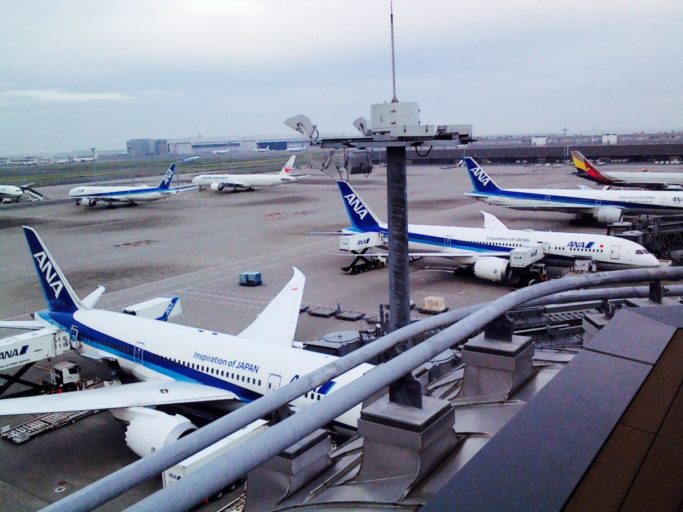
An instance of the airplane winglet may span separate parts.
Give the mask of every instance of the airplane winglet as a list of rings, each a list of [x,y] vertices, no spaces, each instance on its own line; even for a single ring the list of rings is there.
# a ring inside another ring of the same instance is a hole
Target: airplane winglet
[[[492,231],[506,231],[508,230],[507,226],[494,215],[484,211],[481,211],[484,218],[484,229]]]

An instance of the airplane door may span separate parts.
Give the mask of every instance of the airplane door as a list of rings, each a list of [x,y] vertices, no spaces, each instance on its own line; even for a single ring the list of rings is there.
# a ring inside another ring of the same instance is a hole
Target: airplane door
[[[135,363],[142,364],[144,364],[144,344],[142,343],[137,343],[134,347],[133,354],[133,358]]]
[[[270,374],[268,380],[268,387],[267,391],[269,392],[277,390],[280,386],[281,382],[281,376],[276,374]]]
[[[613,260],[618,260],[620,256],[620,246],[616,245],[612,245],[611,248],[610,258]]]
[[[79,331],[78,327],[74,325],[71,329],[70,332],[70,344],[72,349],[77,350],[81,348],[81,343],[79,339]]]

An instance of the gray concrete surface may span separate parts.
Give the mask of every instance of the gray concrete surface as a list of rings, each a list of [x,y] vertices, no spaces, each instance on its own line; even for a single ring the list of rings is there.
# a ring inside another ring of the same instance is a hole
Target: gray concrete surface
[[[18,319],[45,307],[20,225],[30,225],[38,230],[79,295],[84,296],[101,284],[108,288],[99,306],[114,309],[163,294],[180,294],[184,312],[175,322],[235,334],[248,325],[291,277],[291,266],[299,267],[307,277],[304,303],[334,306],[376,314],[379,303],[388,302],[386,269],[354,276],[345,275],[338,269],[351,260],[339,254],[337,238],[310,233],[335,231],[349,224],[334,180],[316,173],[311,179],[277,188],[237,193],[189,192],[173,198],[134,207],[96,208],[61,203],[14,209],[0,208],[0,319]],[[133,460],[135,456],[124,444],[124,428],[105,412],[18,446],[0,440],[0,510],[33,510],[62,496],[53,490],[61,484],[70,492]],[[602,227],[570,224],[571,215],[556,213],[537,214],[487,206],[461,194],[472,189],[464,168],[408,167],[409,222],[413,223],[482,226],[480,209],[485,208],[511,227],[605,233]],[[467,277],[454,277],[447,259],[426,258],[412,264],[411,283],[412,300],[418,303],[427,295],[442,295],[451,309],[491,299],[508,292],[508,288]],[[484,166],[502,187],[575,187],[583,182],[566,167]],[[368,178],[352,176],[352,184],[377,214],[386,219],[385,170],[377,169]],[[334,319],[318,319],[302,313],[296,335],[298,340],[317,339],[332,331],[365,327],[365,322],[350,323]],[[159,487],[161,482],[154,480],[102,508],[114,511]],[[266,285],[249,289],[238,285],[239,271],[261,270]],[[49,188],[46,193],[56,199],[64,197],[71,186]],[[28,376],[40,381],[46,371],[35,368]],[[17,422],[19,418],[0,418],[0,425]],[[102,371],[87,365],[84,373]],[[11,334],[0,329],[0,336]]]

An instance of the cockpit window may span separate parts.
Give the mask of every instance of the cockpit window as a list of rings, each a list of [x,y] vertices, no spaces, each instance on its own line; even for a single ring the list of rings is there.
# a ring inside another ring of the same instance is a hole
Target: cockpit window
[[[639,249],[634,252],[638,255],[650,254],[647,250],[643,249]]]

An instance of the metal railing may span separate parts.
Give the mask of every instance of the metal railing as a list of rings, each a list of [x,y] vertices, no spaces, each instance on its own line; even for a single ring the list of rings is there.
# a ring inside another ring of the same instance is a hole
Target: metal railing
[[[263,433],[237,447],[227,456],[221,457],[174,485],[157,492],[134,506],[129,510],[185,510],[261,463],[276,455],[312,431],[328,423],[341,414],[456,343],[470,336],[513,307],[605,298],[632,296],[648,296],[648,287],[629,287],[613,290],[593,290],[586,292],[557,293],[584,287],[592,287],[618,283],[683,279],[683,268],[656,268],[599,273],[543,283],[510,293],[488,304],[479,304],[449,312],[414,323],[387,335],[223,417],[151,455],[137,461],[47,507],[47,511],[67,511],[90,510],[106,502],[231,433],[401,342],[429,330],[456,323],[394,359],[373,369],[363,377],[345,386],[315,405],[302,410]]]

